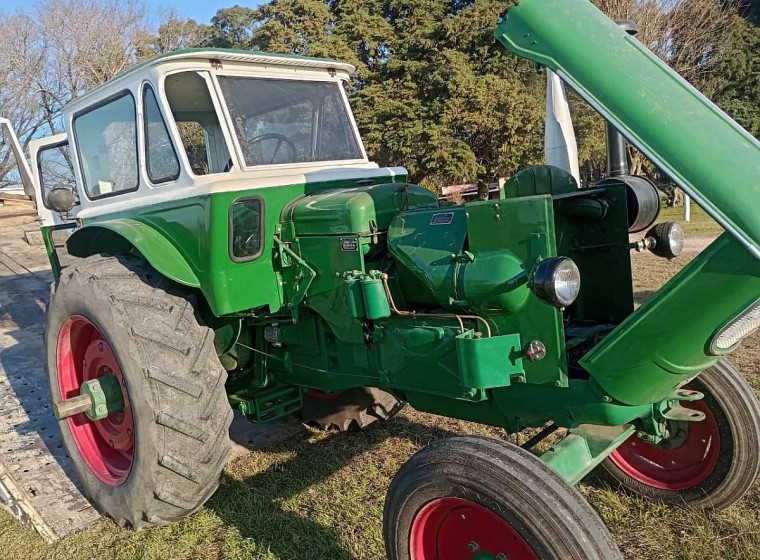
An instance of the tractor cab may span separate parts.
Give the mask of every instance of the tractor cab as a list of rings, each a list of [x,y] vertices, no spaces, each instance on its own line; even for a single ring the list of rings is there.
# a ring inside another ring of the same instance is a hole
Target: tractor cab
[[[232,51],[196,49],[167,54],[139,65],[81,97],[64,109],[66,135],[35,142],[34,166],[40,186],[40,208],[61,214],[44,220],[49,223],[76,218],[88,218],[162,200],[185,198],[203,191],[224,189],[220,183],[242,179],[276,187],[284,177],[317,172],[326,168],[377,169],[367,159],[342,86],[354,70],[352,66],[334,61]],[[52,196],[58,189],[70,190],[74,196]]]

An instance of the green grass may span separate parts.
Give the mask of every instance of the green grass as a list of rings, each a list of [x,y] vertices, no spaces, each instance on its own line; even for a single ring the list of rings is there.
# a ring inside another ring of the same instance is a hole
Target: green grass
[[[505,438],[505,434],[491,428],[407,410],[393,422],[356,434],[331,434],[309,431],[261,451],[253,452],[228,465],[220,490],[201,511],[178,525],[136,533],[121,529],[106,519],[93,528],[51,546],[4,512],[0,512],[0,556],[9,559],[136,559],[371,560],[384,558],[381,520],[385,492],[395,472],[416,450],[437,439],[451,434],[472,433]],[[579,488],[606,521],[627,558],[645,560],[760,559],[760,493],[757,488],[735,506],[713,515],[682,508],[674,508],[611,491],[590,476]],[[645,253],[634,257],[638,299],[644,299],[694,256],[690,253],[669,262]],[[744,371],[755,388],[760,389],[760,336],[753,336],[734,357],[734,362]]]
[[[665,199],[663,199],[663,207],[657,222],[668,221],[676,221],[680,223],[687,235],[715,235],[724,232],[723,228],[708,215],[704,210],[694,203],[691,204],[691,220],[687,222],[683,220],[684,216],[684,210],[683,206],[677,207],[667,207],[665,204]]]

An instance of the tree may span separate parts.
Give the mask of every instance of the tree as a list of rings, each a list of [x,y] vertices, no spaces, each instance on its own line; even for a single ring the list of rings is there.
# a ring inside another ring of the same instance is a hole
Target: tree
[[[213,46],[222,48],[251,49],[251,42],[253,37],[255,16],[252,8],[235,5],[235,6],[218,10],[211,22],[209,40]]]
[[[42,71],[42,56],[37,39],[37,28],[31,20],[21,15],[0,18],[0,52],[4,53],[0,60],[0,115],[8,119],[21,139],[22,147],[26,150],[29,142],[45,124],[44,114],[41,110],[39,95],[36,89],[36,78]],[[6,149],[0,151],[0,188],[16,184],[20,181],[16,162],[6,142],[2,141],[0,145],[6,145]]]
[[[4,55],[0,68],[0,77],[3,81],[0,96],[0,113],[10,119],[24,147],[36,136],[55,134],[62,131],[61,111],[64,106],[83,93],[124,71],[138,60],[141,52],[145,52],[149,26],[145,13],[137,0],[45,0],[32,11],[22,12],[9,16],[0,14],[0,46]],[[12,177],[15,162],[4,156],[0,161],[0,185],[4,178]]]
[[[367,70],[361,79],[362,87],[354,94],[354,105],[367,148],[382,165],[403,164],[408,168],[411,180],[436,187],[458,182],[478,181],[484,191],[488,183],[523,166],[540,160],[540,137],[537,133],[543,123],[543,90],[530,64],[519,60],[496,45],[492,33],[505,4],[489,0],[447,3],[423,0],[409,0],[375,3],[367,16],[362,15],[354,1],[336,2],[341,17],[363,24],[342,32]]]
[[[175,9],[163,10],[156,35],[150,38],[147,45],[148,50],[141,54],[141,59],[178,50],[203,46],[211,43],[212,28],[207,25],[199,24],[195,20],[183,18]]]
[[[710,93],[714,101],[754,136],[760,138],[760,1],[755,1],[747,6],[741,16],[737,16],[732,32],[723,48],[716,72],[717,77]]]

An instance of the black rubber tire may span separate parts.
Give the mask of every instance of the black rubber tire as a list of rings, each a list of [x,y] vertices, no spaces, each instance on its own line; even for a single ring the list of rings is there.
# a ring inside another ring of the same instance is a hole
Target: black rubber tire
[[[426,504],[439,498],[451,497],[464,498],[484,506],[509,523],[528,543],[539,558],[549,560],[617,560],[622,556],[605,524],[580,493],[536,457],[519,447],[496,440],[470,436],[447,438],[432,444],[415,454],[400,470],[391,483],[385,502],[383,533],[388,560],[409,560],[411,527],[415,517]]]
[[[760,473],[760,404],[754,391],[742,374],[726,361],[722,361],[706,371],[686,386],[705,394],[705,403],[717,422],[720,438],[720,450],[717,464],[706,480],[697,486],[683,490],[664,490],[647,485],[628,476],[609,458],[605,459],[597,469],[598,475],[612,486],[641,496],[673,504],[682,504],[705,509],[720,509],[730,506],[742,498],[755,483]]]
[[[364,387],[347,390],[335,396],[317,397],[306,393],[300,415],[301,420],[304,424],[326,430],[346,431],[362,429],[376,422],[390,420],[400,412],[406,404],[391,394],[376,388]]]
[[[120,525],[138,529],[175,522],[199,509],[217,489],[222,471],[230,456],[229,428],[233,415],[225,390],[227,375],[214,350],[214,331],[201,324],[195,312],[195,298],[159,274],[141,259],[132,256],[116,257],[91,256],[65,269],[48,306],[46,338],[47,364],[53,402],[60,401],[56,367],[56,347],[59,329],[68,317],[79,314],[94,323],[108,340],[120,366],[129,395],[135,431],[134,461],[127,479],[119,486],[108,486],[95,477],[82,458],[66,421],[59,422],[64,442],[86,494],[100,512],[111,517]]]

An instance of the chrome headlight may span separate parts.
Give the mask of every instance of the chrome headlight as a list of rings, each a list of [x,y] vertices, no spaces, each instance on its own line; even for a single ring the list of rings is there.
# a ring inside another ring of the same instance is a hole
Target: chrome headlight
[[[537,297],[558,308],[564,308],[572,304],[579,295],[580,287],[580,273],[578,267],[569,257],[557,257],[540,261],[531,273],[529,285],[531,290]]]
[[[681,225],[676,222],[664,222],[653,227],[646,233],[646,238],[655,240],[650,248],[651,252],[658,256],[670,259],[677,257],[682,253],[684,244],[684,233]]]
[[[710,352],[715,355],[725,354],[735,348],[742,340],[760,328],[760,299],[758,299],[745,310],[741,314],[726,325],[715,335],[710,345]]]

